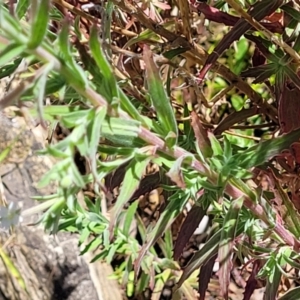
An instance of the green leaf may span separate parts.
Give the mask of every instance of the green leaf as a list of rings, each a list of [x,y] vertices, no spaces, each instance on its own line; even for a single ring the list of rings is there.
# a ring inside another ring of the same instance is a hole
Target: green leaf
[[[18,20],[12,16],[4,6],[5,5],[1,5],[0,14],[0,23],[1,31],[4,35],[5,36],[15,40],[15,42],[17,42],[21,44],[25,44],[27,43],[27,39],[22,33],[22,29]]]
[[[4,78],[5,77],[9,76],[17,69],[21,62],[22,62],[23,58],[26,58],[26,55],[23,53],[22,57],[20,57],[16,59],[12,62],[5,65],[1,68],[0,69],[0,79]],[[4,49],[3,50],[4,52]]]
[[[184,53],[191,49],[190,48],[180,47],[178,48],[169,50],[164,52],[163,55],[165,57],[170,60],[173,58],[178,56],[183,53]]]
[[[101,245],[102,241],[99,237],[95,237],[93,240],[88,243],[80,253],[80,255],[82,255],[90,251],[92,251],[96,249],[97,247]]]
[[[169,198],[169,202],[167,206],[161,215],[155,227],[151,232],[147,238],[147,243],[143,246],[135,263],[135,274],[138,274],[143,258],[148,250],[150,249],[157,240],[169,227],[177,216],[181,213],[183,209],[190,197],[189,193],[185,194],[179,190]]]
[[[178,131],[177,124],[172,106],[163,85],[157,68],[153,60],[151,51],[148,46],[144,46],[144,58],[146,70],[146,77],[148,88],[149,93],[157,115],[159,121],[164,131],[166,136],[171,132],[175,133],[177,142]]]
[[[133,120],[126,120],[118,118],[112,117],[108,118],[110,119],[104,121],[101,129],[102,133],[105,137],[114,136],[118,136],[122,137],[122,136],[126,138],[130,136],[135,137],[137,137],[139,132],[140,132],[140,122]]]
[[[101,134],[101,128],[102,126],[107,113],[107,108],[105,107],[98,107],[96,110],[92,110],[93,113],[89,116],[90,121],[87,130],[88,145],[89,153],[89,157],[91,158],[93,171],[95,175],[96,173],[96,156],[98,149],[98,145],[100,140]]]
[[[144,118],[144,116],[142,116],[133,104],[133,103],[127,96],[123,91],[123,90],[118,87],[119,91],[119,95],[121,103],[121,108],[125,111],[134,119],[141,122],[144,126],[146,128],[148,128],[148,126],[145,121]]]
[[[223,155],[223,151],[222,147],[220,143],[215,136],[215,135],[210,132],[208,132],[208,137],[210,142],[211,148],[213,152],[213,156],[221,156]]]
[[[74,87],[78,87],[83,90],[85,89],[88,84],[88,82],[85,74],[81,67],[77,65],[74,59],[74,55],[73,55],[70,47],[69,36],[69,24],[66,22],[64,22],[60,31],[58,40],[61,53],[61,62],[63,65],[61,72],[65,79],[70,85]]]
[[[114,227],[120,213],[125,204],[128,202],[134,193],[138,188],[142,177],[145,171],[145,170],[151,159],[150,157],[143,157],[145,158],[133,159],[130,163],[127,168],[123,182],[120,191],[118,198],[113,209],[113,215],[110,222],[110,232],[112,233]]]
[[[112,52],[110,47],[107,45],[111,45],[111,32],[112,17],[114,10],[115,6],[113,2],[114,1],[107,1],[106,6],[103,13],[102,18],[106,20],[102,24],[102,38],[107,44],[106,48],[106,52],[109,57],[111,57]]]
[[[123,232],[125,236],[129,236],[131,225],[135,214],[139,203],[138,201],[134,201],[129,207],[127,211],[126,210],[126,214],[123,228]]]
[[[65,200],[64,198],[58,198],[52,206],[45,212],[40,221],[41,222],[44,224],[45,230],[49,231],[53,234],[55,234],[58,230],[59,221],[63,207],[64,209],[66,205]]]
[[[21,54],[26,49],[26,45],[22,45],[14,43],[10,44],[0,53],[0,65],[1,67],[7,64],[12,60]]]
[[[300,137],[300,128],[289,133],[276,138],[271,139],[260,143],[240,153],[233,155],[231,159],[230,158],[230,163],[235,164],[242,168],[249,169],[249,168],[263,164],[276,155],[280,154],[280,152],[284,150],[289,148],[292,143],[298,141]]]
[[[271,266],[272,270],[272,275],[267,277],[266,279],[267,281],[265,292],[264,300],[272,300],[276,299],[276,297],[278,290],[281,278],[282,275],[280,270],[277,265],[273,265],[275,266]]]
[[[299,23],[300,21],[300,12],[291,6],[287,4],[287,5],[280,6],[282,7],[280,8],[294,19],[298,21]]]
[[[117,86],[116,80],[110,66],[105,57],[98,39],[98,34],[99,34],[97,29],[96,26],[93,26],[90,33],[90,47],[93,57],[94,58],[97,65],[103,76],[103,83],[105,92],[106,100],[111,103],[114,97],[119,98],[119,90]]]
[[[44,120],[43,113],[43,108],[45,96],[45,90],[48,77],[48,74],[52,71],[53,67],[53,65],[50,61],[49,63],[43,66],[43,71],[41,75],[35,82],[34,90],[33,90],[35,98],[37,99],[37,109],[39,114],[39,118],[40,120]]]
[[[16,280],[21,288],[24,290],[26,290],[26,284],[22,276],[22,274],[19,270],[15,265],[9,256],[3,249],[5,247],[1,246],[3,247],[0,247],[0,256],[2,261],[5,266],[6,272],[16,279]]]
[[[28,11],[28,9],[30,2],[29,0],[19,0],[17,3],[16,9],[15,11],[18,19],[22,19],[27,11]]]
[[[31,30],[30,39],[28,42],[28,48],[30,49],[34,49],[40,45],[44,39],[44,38],[46,34],[49,22],[49,18],[50,2],[49,0],[37,0],[35,1],[34,1],[37,6],[34,12],[31,26]]]
[[[236,236],[236,229],[240,210],[243,204],[243,198],[239,198],[239,199],[231,201],[230,206],[224,220],[220,240],[218,259],[220,264],[220,268],[219,272],[220,276],[220,286],[223,297],[228,298],[228,288],[230,281],[230,274],[232,267],[232,259],[231,257],[233,249],[234,244],[234,240]]]

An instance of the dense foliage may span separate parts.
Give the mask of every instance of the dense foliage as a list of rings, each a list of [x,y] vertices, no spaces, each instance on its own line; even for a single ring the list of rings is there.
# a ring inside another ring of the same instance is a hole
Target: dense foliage
[[[79,233],[82,252],[93,251],[95,258],[114,263],[116,274],[128,297],[148,297],[159,299],[167,281],[176,283],[172,290],[174,299],[195,299],[197,292],[203,300],[211,278],[219,278],[220,294],[228,300],[228,288],[233,269],[243,278],[245,268],[250,266],[250,276],[244,280],[244,300],[249,299],[258,286],[265,285],[265,299],[298,299],[299,288],[294,287],[282,295],[279,291],[281,277],[298,276],[300,265],[299,189],[300,81],[298,73],[300,59],[299,2],[282,0],[214,1],[127,1],[109,0],[94,4],[76,1],[52,0],[20,0],[15,4],[11,1],[1,4],[0,19],[0,77],[19,80],[0,101],[0,109],[13,105],[21,107],[21,113],[33,116],[44,126],[49,128],[49,145],[42,154],[53,156],[57,161],[55,167],[41,179],[40,187],[56,181],[58,185],[57,193],[38,199],[44,212],[41,221],[50,233],[65,230]],[[192,259],[183,259],[182,255],[199,224],[204,219],[208,220],[207,228],[202,232],[201,247],[194,249]],[[220,264],[217,274],[213,270],[216,260]]]

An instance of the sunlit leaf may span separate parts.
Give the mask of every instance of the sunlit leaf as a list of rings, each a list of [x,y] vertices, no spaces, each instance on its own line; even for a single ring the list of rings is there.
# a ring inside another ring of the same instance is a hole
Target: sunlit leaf
[[[142,248],[139,254],[139,256],[135,263],[135,274],[138,274],[140,267],[142,261],[146,253],[155,242],[164,232],[171,224],[176,216],[181,212],[184,206],[187,202],[189,198],[189,194],[183,194],[178,192],[169,198],[169,202],[166,208],[162,213],[155,227],[151,232],[147,238],[147,242]]]
[[[232,156],[232,162],[236,162],[239,161],[239,166],[243,168],[249,168],[263,164],[276,155],[278,155],[283,149],[288,149],[290,145],[294,142],[298,141],[300,137],[300,128],[289,133],[273,139],[262,142],[246,150],[241,153],[236,154]]]
[[[0,65],[1,67],[9,62],[18,56],[25,50],[26,46],[27,45],[20,45],[13,43],[11,44],[9,44],[5,49],[1,51],[0,56]]]
[[[117,87],[116,80],[111,70],[111,68],[105,57],[102,49],[102,45],[100,45],[98,38],[98,31],[96,27],[97,26],[93,26],[91,30],[90,37],[89,42],[90,40],[90,46],[92,54],[100,71],[103,76],[103,81],[102,85],[104,86],[105,90],[106,91],[104,96],[108,97],[107,98],[106,100],[110,102],[113,100],[113,97],[119,97],[119,91]]]
[[[121,185],[120,193],[113,209],[113,214],[111,218],[110,225],[110,231],[112,232],[119,215],[121,211],[124,206],[130,199],[139,186],[141,179],[150,160],[150,157],[145,158],[133,159],[128,166],[125,175],[122,186]]]
[[[145,46],[144,51],[144,59],[146,67],[146,77],[148,86],[148,90],[153,104],[157,114],[159,122],[164,130],[166,136],[171,132],[175,133],[176,138],[178,134],[178,130],[174,112],[169,99],[163,86],[159,74],[158,70],[153,60],[152,54],[149,48]]]
[[[31,32],[30,39],[28,43],[28,48],[33,49],[39,46],[42,42],[43,41],[46,34],[49,23],[49,17],[50,1],[48,0],[38,0],[40,1],[35,1],[35,5],[37,5],[34,12],[31,27]]]

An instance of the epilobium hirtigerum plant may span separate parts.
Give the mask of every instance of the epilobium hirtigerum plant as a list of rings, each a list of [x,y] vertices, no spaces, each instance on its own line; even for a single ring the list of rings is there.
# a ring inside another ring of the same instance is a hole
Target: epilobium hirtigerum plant
[[[58,185],[56,194],[37,198],[42,215],[40,222],[48,232],[67,231],[79,233],[79,245],[84,253],[91,250],[95,260],[101,259],[114,264],[117,277],[129,297],[150,296],[156,300],[162,295],[168,282],[173,282],[171,299],[205,299],[205,292],[211,292],[210,279],[219,279],[218,293],[228,300],[231,273],[238,274],[244,289],[243,299],[249,299],[257,287],[264,286],[264,299],[298,299],[299,288],[294,285],[284,294],[281,288],[281,278],[297,276],[299,268],[300,225],[299,169],[300,105],[299,52],[300,48],[299,27],[299,1],[270,0],[252,1],[124,1],[113,0],[103,1],[96,8],[58,0],[2,1],[0,15],[0,77],[16,77],[20,82],[1,98],[0,108],[15,105],[49,128],[52,137],[42,154],[52,156],[57,163],[40,181],[41,188],[55,181]],[[204,218],[208,220],[198,243],[193,233]],[[10,226],[5,218],[9,219],[9,207],[6,214],[1,213],[1,225]],[[193,256],[183,255],[189,249]],[[35,105],[27,106],[28,101]]]

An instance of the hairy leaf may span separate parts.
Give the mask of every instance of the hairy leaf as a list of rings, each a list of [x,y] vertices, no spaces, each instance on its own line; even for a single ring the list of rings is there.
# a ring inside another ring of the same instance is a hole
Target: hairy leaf
[[[281,154],[279,153],[285,149],[288,149],[292,143],[298,141],[300,137],[300,128],[289,133],[273,139],[262,142],[244,151],[244,152],[233,155],[229,163],[234,164],[235,162],[239,162],[239,166],[246,169],[263,164],[276,155]]]
[[[121,211],[124,206],[130,199],[139,186],[141,179],[150,160],[150,157],[146,158],[133,159],[128,166],[125,175],[120,191],[120,193],[113,209],[113,214],[110,221],[110,231],[111,235],[112,235],[115,224]]]
[[[178,130],[174,112],[169,99],[163,86],[159,74],[158,70],[153,60],[151,52],[149,48],[145,46],[144,49],[144,59],[146,67],[146,77],[148,86],[148,90],[153,104],[157,114],[159,122],[160,122],[166,136],[172,131],[176,136],[174,143],[176,143],[178,132]]]
[[[45,35],[46,35],[49,23],[49,17],[50,1],[48,0],[40,0],[38,1],[34,1],[34,2],[37,6],[35,9],[31,26],[31,32],[30,39],[28,43],[28,48],[33,49],[37,47],[41,44],[44,39]]]

